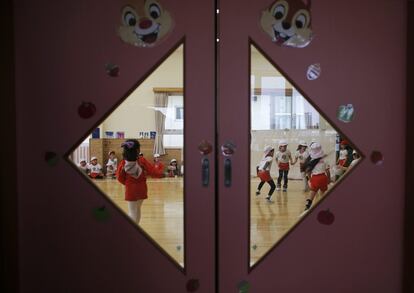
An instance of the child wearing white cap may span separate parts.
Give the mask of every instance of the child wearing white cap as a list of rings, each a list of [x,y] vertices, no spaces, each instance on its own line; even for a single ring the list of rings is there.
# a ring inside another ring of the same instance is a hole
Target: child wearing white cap
[[[116,157],[115,155],[115,151],[110,151],[108,155],[109,155],[108,161],[106,165],[107,171],[106,176],[112,178],[116,178],[116,174],[118,162]]]
[[[308,144],[304,141],[300,141],[297,149],[295,153],[295,159],[292,164],[293,165],[299,160],[301,176],[303,181],[304,186],[304,190],[306,193],[309,189],[309,187],[307,177],[305,171],[305,162],[308,157],[309,157],[309,153],[307,150]]]
[[[352,168],[359,162],[361,158],[359,154],[354,150],[353,151],[352,155],[353,159],[349,166],[348,167],[344,167],[343,165],[342,169],[345,171],[350,170]]]
[[[86,174],[88,173],[88,167],[87,163],[85,159],[81,158],[78,166],[79,169]]]
[[[102,179],[104,175],[102,171],[102,167],[98,162],[98,161],[97,157],[93,156],[91,159],[89,166],[88,164],[88,169],[89,177],[93,179]]]
[[[271,198],[273,193],[276,188],[276,186],[273,180],[270,175],[271,166],[272,166],[274,152],[274,148],[270,146],[266,146],[264,150],[264,154],[262,159],[257,167],[257,174],[261,181],[258,186],[256,193],[256,195],[260,195],[260,191],[263,186],[266,182],[270,185],[270,189],[267,197],[265,198],[269,201],[271,201]]]
[[[293,164],[292,156],[290,151],[288,150],[287,149],[288,144],[286,140],[281,140],[279,143],[279,150],[275,155],[275,159],[279,169],[279,175],[277,181],[277,186],[276,190],[280,190],[282,178],[283,178],[284,182],[283,187],[283,191],[286,192],[287,191],[288,183],[288,175],[290,167],[289,166],[289,162]]]
[[[159,154],[155,154],[153,155],[154,159],[154,170],[155,174],[151,177],[156,178],[161,178],[165,176],[164,171],[164,165],[161,161],[160,159],[160,155]]]
[[[172,159],[170,162],[169,166],[167,167],[168,171],[168,176],[171,177],[176,177],[181,175],[180,169],[179,167],[176,159]]]
[[[330,179],[330,174],[329,165],[323,160],[326,156],[323,151],[321,145],[317,142],[313,142],[310,147],[310,160],[305,167],[306,173],[310,175],[309,185],[310,193],[308,199],[306,200],[305,211],[309,210],[316,195],[319,190],[322,197],[327,190]]]

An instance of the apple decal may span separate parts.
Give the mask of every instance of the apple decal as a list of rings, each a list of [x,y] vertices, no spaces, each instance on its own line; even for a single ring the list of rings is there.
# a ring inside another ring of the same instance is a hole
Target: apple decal
[[[104,206],[97,208],[93,209],[93,215],[95,219],[101,222],[105,221],[109,219],[110,215],[108,211],[105,206]]]
[[[317,221],[318,219],[319,223],[326,225],[331,225],[335,221],[335,217],[333,213],[328,209],[329,210],[324,210],[319,212],[317,216]]]
[[[372,162],[376,165],[380,165],[382,164],[384,159],[382,153],[378,151],[374,151],[372,152],[370,157]]]
[[[105,66],[106,71],[109,76],[114,77],[118,77],[119,75],[120,69],[118,65],[110,63],[107,63]]]
[[[250,286],[249,282],[248,282],[244,280],[244,281],[239,282],[238,286],[237,286],[239,291],[237,292],[242,293],[248,293],[249,291]]]
[[[207,155],[211,153],[212,151],[212,147],[211,143],[207,142],[209,141],[203,140],[202,140],[198,147],[199,150],[202,155]]]
[[[92,117],[96,112],[96,107],[93,103],[87,102],[82,102],[82,103],[78,108],[78,113],[81,118],[87,119]]]
[[[58,155],[54,152],[50,151],[46,151],[48,152],[45,152],[44,157],[45,160],[49,166],[54,166],[58,163],[59,159]]]
[[[225,142],[221,147],[222,154],[225,156],[231,156],[235,153],[236,147],[236,145],[234,143],[230,142]]]

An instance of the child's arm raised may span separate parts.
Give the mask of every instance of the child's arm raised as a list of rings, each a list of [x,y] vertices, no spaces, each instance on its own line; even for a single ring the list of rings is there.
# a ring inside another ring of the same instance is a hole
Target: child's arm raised
[[[126,177],[126,173],[124,169],[125,162],[126,161],[122,160],[117,169],[116,174],[117,179],[121,184],[125,185]]]
[[[151,176],[155,176],[158,175],[157,169],[148,161],[143,157],[140,157],[138,160],[140,166],[142,166],[147,173],[147,174]]]

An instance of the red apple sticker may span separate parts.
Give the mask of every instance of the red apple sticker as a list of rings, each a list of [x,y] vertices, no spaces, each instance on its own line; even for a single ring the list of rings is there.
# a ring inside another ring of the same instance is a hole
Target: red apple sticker
[[[109,63],[105,65],[105,68],[108,75],[112,77],[118,77],[119,75],[120,69],[118,65]]]
[[[328,209],[329,210],[320,211],[317,216],[317,221],[318,219],[319,223],[326,225],[331,225],[335,221],[335,217],[333,213]]]
[[[93,214],[96,220],[102,222],[103,222],[109,219],[110,217],[110,215],[108,211],[105,206],[101,206],[101,207],[93,209]]]
[[[212,145],[208,141],[204,140],[199,144],[198,148],[201,154],[203,155],[207,155],[211,153],[212,149]]]
[[[96,107],[93,103],[87,102],[82,102],[82,103],[78,108],[78,113],[81,118],[87,119],[92,117],[96,112]]]
[[[376,165],[380,165],[382,164],[384,159],[382,153],[378,151],[374,151],[372,152],[370,157],[372,162]]]

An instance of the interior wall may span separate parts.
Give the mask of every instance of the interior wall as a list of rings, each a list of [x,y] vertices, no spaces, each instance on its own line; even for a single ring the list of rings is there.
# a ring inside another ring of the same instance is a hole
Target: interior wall
[[[106,131],[112,131],[114,132],[121,131],[125,132],[125,137],[133,138],[138,136],[139,132],[155,131],[155,123],[154,108],[154,95],[153,88],[162,87],[183,88],[183,50],[181,46],[156,69],[110,116],[102,123],[102,135]]]

